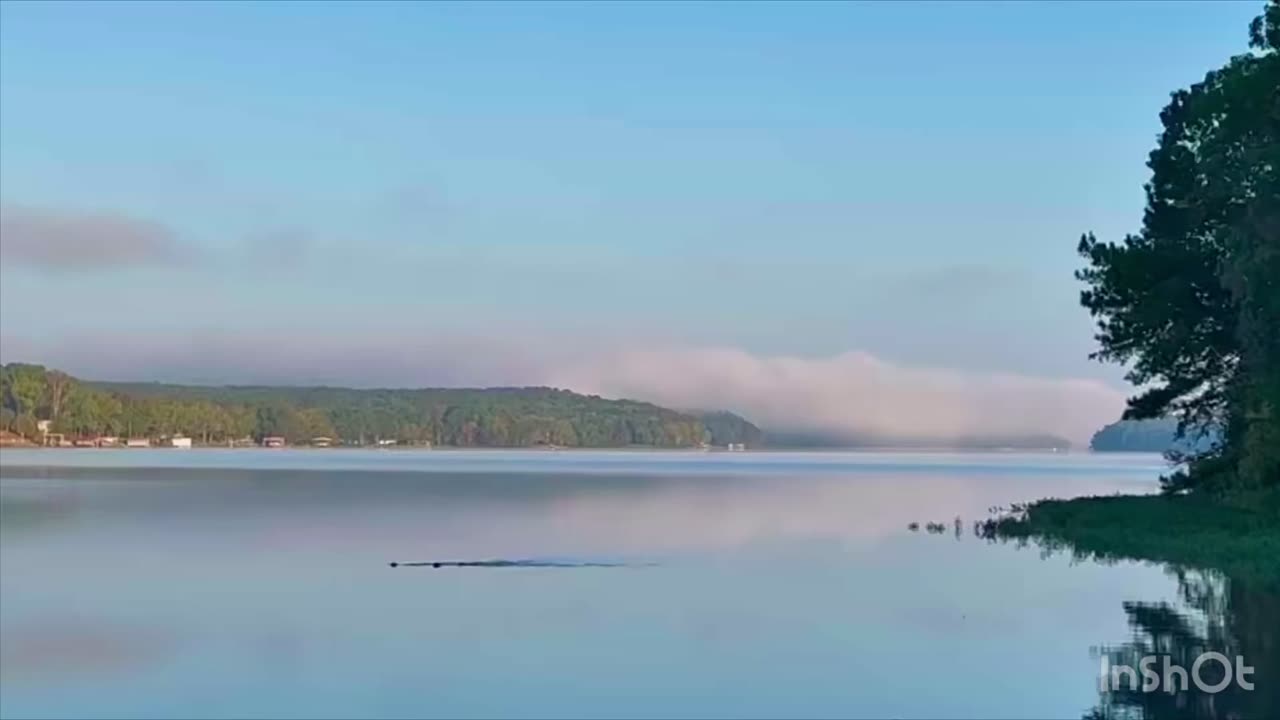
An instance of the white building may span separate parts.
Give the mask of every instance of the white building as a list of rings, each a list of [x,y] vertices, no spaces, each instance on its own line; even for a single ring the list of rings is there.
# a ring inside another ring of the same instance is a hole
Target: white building
[[[192,447],[192,440],[190,437],[180,436],[175,436],[170,438],[168,443],[171,447],[189,449]]]

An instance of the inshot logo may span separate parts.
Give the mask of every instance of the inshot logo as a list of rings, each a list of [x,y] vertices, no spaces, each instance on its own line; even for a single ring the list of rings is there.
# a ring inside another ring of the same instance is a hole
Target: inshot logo
[[[1245,664],[1243,657],[1237,656],[1233,665],[1229,657],[1217,652],[1207,652],[1198,656],[1189,670],[1171,662],[1169,656],[1142,656],[1137,668],[1120,664],[1112,665],[1109,657],[1104,653],[1101,658],[1100,691],[1104,693],[1126,688],[1132,692],[1140,691],[1146,693],[1162,691],[1172,694],[1176,692],[1188,690],[1192,685],[1204,693],[1215,694],[1225,690],[1234,680],[1243,690],[1252,691],[1255,684],[1248,678],[1254,673],[1254,668]],[[1159,672],[1154,668],[1158,663],[1161,668]],[[1142,679],[1139,687],[1139,673]]]

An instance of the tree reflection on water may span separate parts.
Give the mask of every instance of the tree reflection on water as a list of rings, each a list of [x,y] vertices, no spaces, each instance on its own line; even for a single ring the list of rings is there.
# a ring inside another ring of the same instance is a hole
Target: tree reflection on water
[[[1176,683],[1173,689],[1162,683],[1153,691],[1143,692],[1141,674],[1136,689],[1126,679],[1100,690],[1098,705],[1084,716],[1089,719],[1142,718],[1149,720],[1264,720],[1280,718],[1280,588],[1272,571],[1252,575],[1235,570],[1230,574],[1220,569],[1165,563],[1169,573],[1177,580],[1180,603],[1129,601],[1122,603],[1132,635],[1128,640],[1099,649],[1099,661],[1104,654],[1111,666],[1124,665],[1137,669],[1143,657],[1159,657],[1151,669],[1160,674],[1167,656],[1169,664],[1190,671],[1197,658],[1206,653],[1217,652],[1233,661],[1239,656],[1254,672],[1246,679],[1254,685],[1252,690],[1246,689],[1234,679],[1220,692],[1208,692],[1194,682]],[[1126,560],[1151,561],[1119,547],[1100,552],[1093,537],[1085,549],[1063,536],[1002,535],[999,524],[980,524],[974,533],[990,541],[1037,546],[1047,555],[1064,552],[1086,561],[1110,563]],[[1219,662],[1204,662],[1200,675],[1205,686],[1211,688],[1223,678],[1225,670]]]

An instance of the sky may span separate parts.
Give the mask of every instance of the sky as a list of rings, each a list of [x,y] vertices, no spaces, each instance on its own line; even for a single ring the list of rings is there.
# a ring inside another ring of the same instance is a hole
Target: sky
[[[0,3],[0,360],[49,363],[88,378],[386,386],[549,384],[694,408],[715,404],[769,423],[894,433],[1055,432],[1079,438],[1120,412],[1127,389],[1121,369],[1091,362],[1093,322],[1078,304],[1076,241],[1085,230],[1113,240],[1140,226],[1146,167],[1167,96],[1246,48],[1247,26],[1261,2],[999,3],[60,3]]]

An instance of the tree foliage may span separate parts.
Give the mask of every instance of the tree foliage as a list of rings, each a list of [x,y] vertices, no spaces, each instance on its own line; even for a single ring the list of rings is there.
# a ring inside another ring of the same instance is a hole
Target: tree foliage
[[[1153,175],[1146,187],[1147,202],[1141,230],[1118,243],[1098,241],[1091,233],[1082,238],[1078,249],[1088,263],[1076,276],[1088,284],[1081,301],[1098,320],[1099,359],[1129,364],[1128,379],[1145,389],[1129,401],[1126,419],[1177,417],[1181,436],[1218,438],[1209,448],[1176,457],[1188,465],[1166,480],[1168,490],[1200,489],[1218,493],[1280,484],[1280,53],[1280,2],[1272,0],[1250,27],[1251,52],[1236,57],[1189,88],[1176,91],[1160,116],[1164,129],[1147,163]]]

